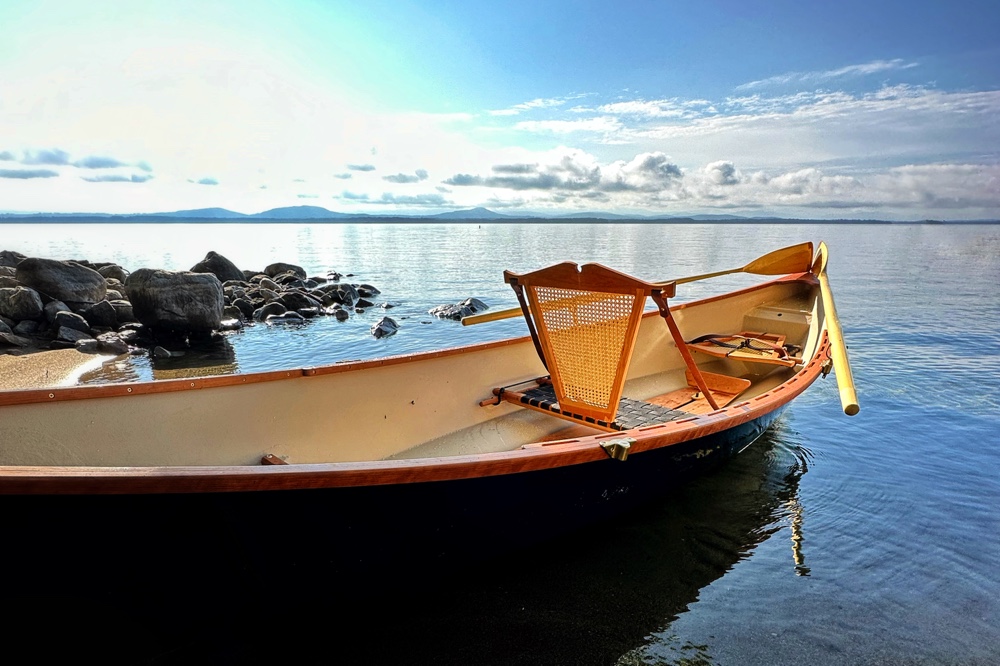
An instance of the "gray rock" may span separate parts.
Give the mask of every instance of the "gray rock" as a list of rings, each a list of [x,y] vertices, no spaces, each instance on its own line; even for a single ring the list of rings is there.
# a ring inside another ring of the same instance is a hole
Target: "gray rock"
[[[123,299],[121,300],[109,300],[110,304],[114,309],[117,320],[120,324],[132,322],[136,322],[132,305],[129,301]]]
[[[371,285],[367,284],[359,284],[356,288],[360,296],[367,298],[370,298],[381,293],[378,289]]]
[[[429,314],[433,315],[439,318],[458,320],[485,310],[490,307],[478,299],[473,298],[469,298],[462,302],[455,304],[438,306],[429,310]]]
[[[367,308],[374,307],[375,304],[371,301],[364,298],[360,298],[355,304],[356,307],[361,308]]]
[[[396,321],[389,317],[382,317],[378,322],[371,327],[371,333],[376,338],[386,337],[394,334],[399,330],[399,326]]]
[[[12,329],[5,321],[1,320],[0,321],[0,332],[7,333],[12,333]]]
[[[15,287],[11,288],[0,288],[0,314],[13,320],[18,321],[29,319],[35,319],[41,317],[44,311],[41,297],[35,290],[27,287]]]
[[[265,323],[269,325],[284,324],[302,324],[306,319],[299,313],[292,311],[288,311],[279,315],[274,314],[266,316]]]
[[[124,290],[113,289],[109,287],[106,292],[106,300],[110,301],[117,300],[126,300]]]
[[[0,266],[16,267],[20,262],[26,258],[26,256],[14,251],[4,250],[0,252]]]
[[[280,302],[271,302],[253,312],[252,317],[255,321],[265,321],[270,316],[279,316],[285,313],[287,310]]]
[[[33,257],[22,260],[17,266],[17,278],[22,284],[35,290],[49,298],[63,301],[72,308],[77,304],[90,304],[99,302],[105,298],[107,285],[103,276],[95,270],[71,261],[60,261]]]
[[[222,282],[233,280],[240,281],[244,280],[243,272],[239,269],[229,260],[225,257],[213,251],[209,251],[203,260],[194,265],[189,272],[198,273],[209,273],[213,274]]]
[[[161,346],[155,346],[151,351],[152,356],[157,359],[164,359],[184,356],[184,351],[179,351],[173,352]]]
[[[339,309],[333,312],[333,316],[339,321],[345,321],[349,319],[349,313],[344,309]]]
[[[235,319],[242,321],[245,318],[241,309],[234,305],[229,305],[224,307],[223,312],[223,316],[224,320]],[[225,330],[224,328],[219,330]]]
[[[273,278],[278,275],[290,271],[303,280],[308,276],[302,267],[287,263],[277,262],[268,266],[264,269],[264,273],[269,277]]]
[[[318,307],[322,304],[314,299],[301,292],[295,291],[287,291],[280,295],[279,300],[283,305],[290,310],[296,310],[305,308]]]
[[[107,300],[103,300],[93,305],[85,308],[80,311],[84,318],[89,322],[91,326],[116,328],[118,324],[118,320],[116,308]]]
[[[240,330],[244,328],[244,324],[242,318],[238,317],[233,318],[227,318],[222,320],[219,330],[222,331],[229,331]]]
[[[0,276],[0,288],[14,288],[22,285],[17,281],[15,277],[5,276]]]
[[[120,266],[116,264],[108,264],[97,269],[98,273],[102,275],[107,280],[109,279],[124,283],[127,278],[128,273]]]
[[[310,307],[308,308],[301,308],[296,310],[299,314],[306,318],[314,318],[320,314],[320,307]]]
[[[218,329],[222,319],[223,301],[222,284],[215,275],[203,273],[175,272],[142,268],[132,273],[126,282],[126,289],[136,319],[149,328],[188,332],[204,332]]]
[[[84,317],[78,314],[67,311],[58,311],[55,315],[52,321],[53,326],[58,330],[59,327],[64,327],[71,328],[89,334],[90,330],[90,325]]]
[[[0,277],[16,278],[16,268],[12,266],[8,266],[0,265]]]
[[[18,323],[13,329],[14,334],[22,336],[32,336],[39,332],[39,322],[32,320],[25,320]]]
[[[277,292],[281,290],[281,286],[279,284],[267,277],[263,277],[258,283],[261,289],[266,289]]]
[[[245,298],[238,298],[233,301],[232,306],[237,308],[241,311],[243,318],[249,320],[253,318],[254,311],[256,309],[251,301]]]
[[[93,354],[100,353],[101,349],[101,343],[95,339],[85,339],[74,342],[77,350],[83,353],[89,353]]]
[[[118,355],[129,353],[129,345],[116,333],[105,333],[96,337],[99,344],[99,351],[106,353]]]
[[[69,327],[62,326],[57,329],[55,339],[70,342],[74,344],[82,340],[93,339],[89,334]]]
[[[61,301],[53,300],[45,304],[44,308],[44,312],[46,319],[50,324],[55,322],[56,314],[60,312],[72,312],[66,304]]]
[[[0,331],[0,344],[5,344],[9,346],[25,347],[31,345],[31,340],[13,333]]]

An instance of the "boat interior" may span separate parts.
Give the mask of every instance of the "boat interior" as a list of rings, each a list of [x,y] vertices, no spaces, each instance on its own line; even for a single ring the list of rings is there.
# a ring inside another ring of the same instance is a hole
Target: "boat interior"
[[[522,409],[433,440],[393,455],[389,459],[423,458],[526,448],[697,417],[761,395],[790,380],[815,351],[819,341],[818,310],[821,306],[817,288],[806,283],[789,283],[669,310],[666,298],[674,295],[675,285],[646,284],[627,276],[577,270],[575,265],[562,265],[526,276],[508,276],[508,281],[517,280],[522,291],[518,295],[535,347],[548,374],[492,389],[493,397],[479,403],[487,409],[509,403]],[[649,296],[658,304],[658,313],[644,313],[641,309]]]

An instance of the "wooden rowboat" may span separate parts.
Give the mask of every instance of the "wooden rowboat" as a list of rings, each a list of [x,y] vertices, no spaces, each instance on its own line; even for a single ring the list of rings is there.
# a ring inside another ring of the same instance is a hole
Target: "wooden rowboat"
[[[858,411],[825,271],[827,248],[808,243],[776,251],[742,268],[661,283],[644,282],[598,265],[561,264],[528,274],[505,274],[520,299],[532,336],[426,353],[283,371],[191,379],[0,392],[0,505],[28,540],[57,532],[64,536],[101,525],[108,537],[123,530],[148,549],[161,548],[170,525],[175,538],[191,538],[190,521],[195,517],[222,526],[261,561],[327,562],[339,553],[353,553],[345,567],[359,563],[355,546],[376,542],[388,561],[402,549],[438,557],[462,547],[498,548],[528,542],[612,516],[665,493],[690,476],[717,465],[751,445],[796,397],[840,359],[837,374],[848,414]],[[684,282],[735,272],[779,276],[759,285],[672,307],[667,302]],[[659,310],[643,312],[648,297]]]

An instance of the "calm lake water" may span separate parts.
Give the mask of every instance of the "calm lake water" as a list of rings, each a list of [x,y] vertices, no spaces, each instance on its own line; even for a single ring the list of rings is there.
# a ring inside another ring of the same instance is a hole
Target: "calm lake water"
[[[524,334],[524,323],[516,319],[469,327],[427,316],[428,308],[474,296],[499,309],[517,304],[501,277],[503,269],[526,270],[564,260],[597,261],[643,278],[659,280],[740,266],[777,247],[822,239],[831,247],[830,277],[854,368],[862,410],[855,418],[841,414],[834,378],[819,382],[793,404],[766,439],[719,472],[697,480],[639,514],[501,563],[451,576],[437,571],[418,594],[388,593],[351,606],[342,620],[336,599],[302,608],[263,609],[227,637],[194,633],[172,655],[246,656],[258,630],[326,662],[421,664],[1000,664],[1000,259],[1000,226],[773,224],[532,224],[66,224],[0,225],[0,248],[38,256],[118,262],[126,268],[188,269],[212,249],[246,269],[281,261],[299,264],[313,275],[335,270],[379,287],[401,329],[397,335],[376,341],[367,330],[384,312],[376,308],[343,324],[326,317],[295,328],[252,327],[229,336],[225,351],[170,366],[154,366],[144,358],[117,365],[87,382],[311,366],[342,360],[400,354]],[[755,277],[736,275],[680,286],[678,301],[753,283]],[[122,615],[119,634],[137,620]]]

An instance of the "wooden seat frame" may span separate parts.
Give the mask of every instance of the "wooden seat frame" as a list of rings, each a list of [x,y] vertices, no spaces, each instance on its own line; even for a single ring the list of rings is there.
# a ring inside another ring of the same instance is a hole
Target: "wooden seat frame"
[[[675,295],[676,282],[649,283],[598,264],[578,265],[572,262],[565,262],[521,275],[505,270],[504,279],[514,290],[522,309],[538,354],[549,373],[560,408],[589,421],[595,420],[610,423],[614,421],[638,332],[646,297],[652,298],[665,322],[693,380],[714,410],[720,408],[698,368],[670,312],[667,300]],[[610,344],[594,351],[574,348],[573,341],[578,339],[587,344]],[[596,378],[593,386],[582,386],[590,376]]]

